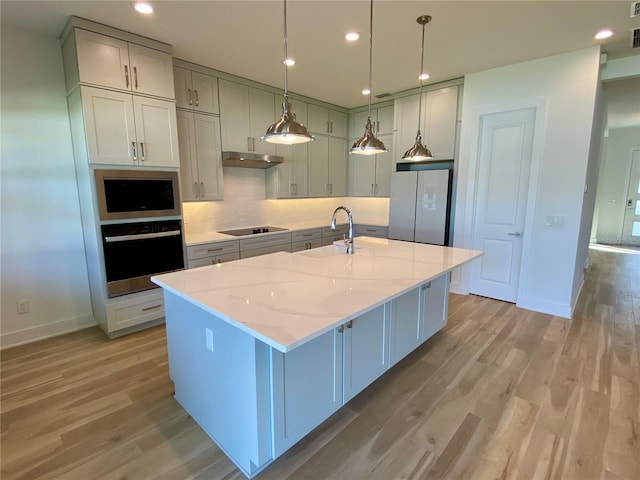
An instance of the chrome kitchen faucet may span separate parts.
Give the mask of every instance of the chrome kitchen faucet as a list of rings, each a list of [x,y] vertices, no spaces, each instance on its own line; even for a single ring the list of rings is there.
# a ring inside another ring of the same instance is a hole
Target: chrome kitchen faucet
[[[349,238],[344,240],[347,254],[354,254],[353,224],[353,220],[352,215],[350,211],[347,207],[343,206],[339,206],[334,210],[331,223],[331,229],[334,230],[336,229],[336,215],[339,210],[343,210],[347,213],[348,217],[349,225]]]

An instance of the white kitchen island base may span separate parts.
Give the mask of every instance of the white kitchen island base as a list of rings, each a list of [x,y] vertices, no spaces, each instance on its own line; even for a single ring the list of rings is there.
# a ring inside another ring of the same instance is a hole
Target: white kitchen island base
[[[159,276],[154,280],[164,288],[170,376],[175,384],[175,398],[248,478],[253,477],[391,367],[446,324],[450,269],[479,256],[480,252],[375,239],[355,239],[363,246],[355,255],[337,254],[331,246],[296,254],[281,253],[214,266]],[[283,295],[293,289],[296,297]],[[406,268],[404,273],[390,270]]]

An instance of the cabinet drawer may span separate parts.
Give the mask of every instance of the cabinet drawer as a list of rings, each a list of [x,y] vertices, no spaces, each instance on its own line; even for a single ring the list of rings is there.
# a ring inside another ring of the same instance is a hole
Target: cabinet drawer
[[[359,235],[375,237],[388,238],[388,227],[377,226],[367,225],[355,225],[355,235],[357,236]]]
[[[343,234],[348,234],[349,230],[349,224],[338,224],[335,230],[333,230],[329,227],[324,227],[322,230],[322,237],[333,237],[338,235],[341,240]]]
[[[292,242],[292,247],[291,252],[295,252],[317,248],[322,246],[322,241],[320,237],[315,239],[307,240],[304,241]]]
[[[291,238],[291,232],[281,233],[270,235],[264,235],[266,236],[248,238],[240,240],[240,251],[243,252],[249,250],[285,244],[289,244],[290,248]]]
[[[289,243],[279,245],[275,245],[259,248],[249,250],[245,250],[241,251],[240,256],[241,259],[247,258],[279,252],[291,252],[291,244]]]
[[[321,237],[322,229],[313,229],[311,230],[304,230],[300,231],[292,232],[292,236],[291,241],[294,242],[300,242],[318,239],[318,241]]]
[[[161,288],[150,294],[129,299],[111,302],[106,305],[107,323],[109,333],[110,332],[140,324],[160,318],[164,316],[164,301]]]
[[[208,257],[237,253],[239,252],[239,242],[235,239],[230,241],[225,241],[189,246],[187,248],[187,258],[189,261]]]
[[[200,258],[192,260],[188,260],[187,268],[194,268],[232,261],[237,260],[240,258],[239,252],[217,255],[209,257]]]

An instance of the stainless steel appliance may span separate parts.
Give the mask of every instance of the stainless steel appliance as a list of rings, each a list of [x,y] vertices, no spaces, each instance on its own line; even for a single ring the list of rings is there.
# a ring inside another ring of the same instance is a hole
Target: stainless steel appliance
[[[269,226],[260,226],[258,227],[253,227],[223,231],[219,231],[219,233],[235,236],[242,236],[273,232],[280,231],[285,231],[289,229],[284,228]]]
[[[183,269],[184,265],[182,228],[181,220],[167,220],[103,225],[101,226],[108,296],[113,297],[150,289],[158,287],[149,280],[152,275]]]
[[[414,171],[397,171],[392,173],[391,182],[389,220],[389,239],[403,240],[440,245],[449,245],[450,216],[452,172],[449,168]]]
[[[97,197],[100,216],[100,220],[118,220],[164,216],[181,216],[181,208],[179,192],[178,172],[135,170],[100,170],[96,169],[95,176]]]

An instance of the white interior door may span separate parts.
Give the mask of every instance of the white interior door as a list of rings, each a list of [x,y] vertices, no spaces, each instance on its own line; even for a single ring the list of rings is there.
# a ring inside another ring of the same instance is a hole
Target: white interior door
[[[624,219],[622,235],[622,243],[629,245],[640,245],[640,149],[635,149],[631,151],[631,167],[627,195],[627,201]]]
[[[473,238],[473,248],[484,251],[484,256],[472,263],[470,289],[471,293],[512,302],[516,301],[522,249],[522,237],[526,208],[526,203],[530,171],[535,117],[535,108],[493,113],[481,116],[480,123],[475,214]]]

